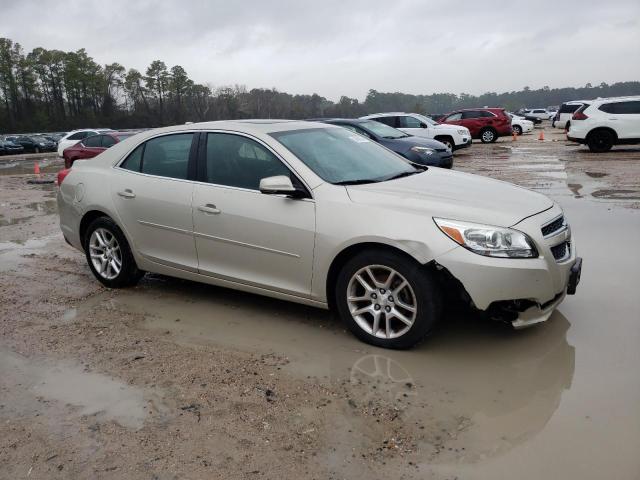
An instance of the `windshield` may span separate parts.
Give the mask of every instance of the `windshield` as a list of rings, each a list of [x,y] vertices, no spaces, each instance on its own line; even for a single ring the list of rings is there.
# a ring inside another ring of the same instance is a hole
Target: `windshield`
[[[380,137],[388,139],[392,139],[408,137],[409,135],[401,131],[387,125],[373,120],[368,121],[364,121],[357,124],[362,128],[369,131],[374,134]]]
[[[438,125],[438,123],[432,119],[428,117],[421,114],[415,114],[414,116],[419,118],[426,123],[430,125]]]
[[[397,176],[420,172],[407,162],[392,152],[363,136],[343,128],[317,128],[273,133],[269,134],[287,148],[315,173],[324,180],[334,184],[367,183],[383,181]]]

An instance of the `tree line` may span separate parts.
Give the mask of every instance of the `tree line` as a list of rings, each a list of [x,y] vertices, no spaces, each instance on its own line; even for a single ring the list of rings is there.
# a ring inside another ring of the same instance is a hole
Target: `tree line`
[[[381,111],[408,111],[426,114],[446,113],[454,109],[487,106],[498,106],[513,110],[526,106],[535,107],[558,105],[564,101],[602,97],[640,94],[640,81],[595,85],[587,84],[581,88],[566,88],[552,89],[546,86],[535,90],[525,87],[519,91],[499,93],[491,92],[478,96],[466,94],[438,93],[423,95],[369,91],[364,102],[343,95],[337,103],[317,94],[305,95],[292,95],[273,88],[247,88],[241,85],[215,87],[194,82],[182,66],[169,67],[161,60],[154,60],[144,72],[115,63],[100,65],[83,49],[72,52],[36,48],[26,54],[20,45],[7,38],[0,38],[0,133],[16,132],[61,131],[84,127],[137,128],[213,120],[247,118],[284,118],[299,119],[319,117],[354,117]]]

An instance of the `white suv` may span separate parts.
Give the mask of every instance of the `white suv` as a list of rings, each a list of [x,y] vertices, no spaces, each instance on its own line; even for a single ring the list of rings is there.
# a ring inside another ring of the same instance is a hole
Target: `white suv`
[[[569,140],[588,145],[589,149],[593,152],[605,152],[610,150],[613,145],[624,144],[640,144],[640,96],[631,96],[627,97],[603,98],[588,101],[573,114],[569,131],[567,136]]]
[[[563,103],[553,119],[552,120],[552,127],[557,128],[561,128],[567,130],[569,130],[572,115],[586,102],[581,100],[579,101],[571,101]]]
[[[462,126],[445,124],[440,124],[430,118],[420,114],[399,112],[390,112],[373,114],[361,117],[363,119],[375,120],[413,135],[437,140],[446,145],[452,151],[463,148],[468,147],[472,144],[471,134],[467,128]]]

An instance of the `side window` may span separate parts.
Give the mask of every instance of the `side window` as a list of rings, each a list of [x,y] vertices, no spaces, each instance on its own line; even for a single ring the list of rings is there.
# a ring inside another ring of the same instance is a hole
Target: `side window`
[[[82,143],[87,147],[93,148],[97,147],[101,147],[102,140],[102,136],[100,135],[93,135],[95,136],[90,136],[85,139],[84,139]]]
[[[110,147],[116,143],[116,140],[112,137],[108,135],[101,135],[102,139],[101,146],[105,148],[109,148]]]
[[[386,117],[377,117],[372,119],[376,121],[377,121],[392,127],[397,128],[399,127],[398,117],[394,116],[390,116]]]
[[[401,116],[400,118],[399,116],[400,122],[400,128],[420,128],[422,127],[422,123],[417,119],[413,117],[409,116]]]
[[[462,113],[456,113],[449,116],[445,119],[445,123],[448,121],[457,121],[461,120],[462,116]]]
[[[260,180],[267,177],[281,175],[291,176],[289,169],[267,149],[258,143],[246,137],[238,135],[221,133],[207,133],[206,166],[207,176],[206,181],[213,184],[230,186],[255,190],[259,189]]]
[[[86,132],[78,132],[72,135],[67,138],[69,140],[80,140],[86,137]]]
[[[480,112],[476,111],[464,111],[466,112],[462,112],[462,118],[465,119],[470,119],[479,118],[480,116]]]
[[[482,118],[492,118],[496,116],[496,115],[491,112],[487,111],[480,111],[478,116]]]
[[[142,156],[144,150],[145,144],[142,144],[135,149],[125,160],[119,167],[136,172],[140,172]]]
[[[163,136],[152,139],[146,142],[142,158],[141,172],[146,174],[179,179],[187,179],[188,175],[188,164],[193,136],[192,132],[185,134],[176,134]]]
[[[625,102],[618,102],[614,103],[604,104],[599,107],[599,110],[609,113],[622,114],[636,114],[640,113],[640,101],[627,101]]]

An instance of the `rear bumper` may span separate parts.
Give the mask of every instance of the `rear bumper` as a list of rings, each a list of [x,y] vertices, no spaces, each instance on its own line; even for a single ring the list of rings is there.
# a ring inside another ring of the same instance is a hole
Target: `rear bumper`
[[[582,138],[574,137],[567,135],[567,140],[570,141],[582,144],[586,144],[586,139]]]

